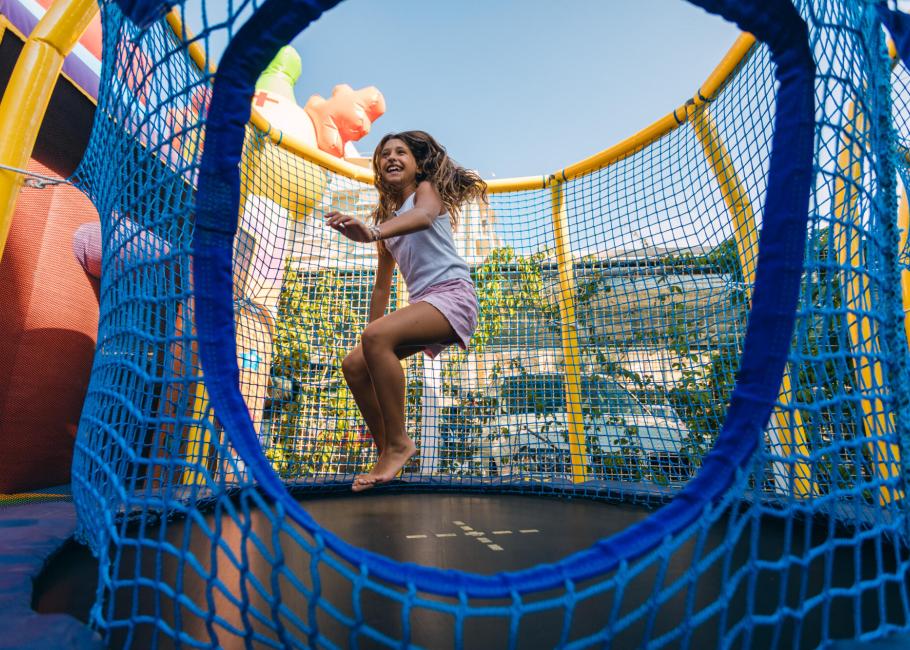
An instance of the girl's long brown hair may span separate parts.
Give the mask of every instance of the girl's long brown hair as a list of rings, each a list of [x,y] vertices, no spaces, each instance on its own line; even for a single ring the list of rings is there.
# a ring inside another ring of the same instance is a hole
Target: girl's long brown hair
[[[460,215],[462,205],[467,202],[480,199],[487,203],[487,185],[477,173],[457,165],[447,154],[445,148],[426,132],[417,130],[398,133],[391,133],[384,136],[376,147],[373,156],[374,182],[379,194],[379,203],[373,214],[373,222],[378,224],[388,220],[406,197],[400,196],[400,191],[384,183],[380,171],[381,152],[386,143],[392,139],[399,139],[406,143],[414,156],[418,167],[417,182],[428,181],[433,184],[439,193],[454,228]]]

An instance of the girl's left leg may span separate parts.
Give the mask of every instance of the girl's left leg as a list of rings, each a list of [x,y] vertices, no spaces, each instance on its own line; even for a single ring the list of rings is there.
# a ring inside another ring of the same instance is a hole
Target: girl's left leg
[[[405,464],[417,451],[415,443],[406,435],[404,417],[405,395],[405,379],[397,351],[433,343],[452,341],[457,337],[451,326],[441,312],[428,303],[418,302],[374,321],[367,326],[361,337],[362,351],[382,410],[385,434],[384,448],[376,465],[368,475],[358,478],[353,487],[354,491],[360,491],[392,480]]]

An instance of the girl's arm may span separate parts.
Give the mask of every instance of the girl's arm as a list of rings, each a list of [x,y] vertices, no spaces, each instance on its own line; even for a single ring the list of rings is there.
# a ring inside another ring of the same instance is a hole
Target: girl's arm
[[[374,284],[370,302],[369,315],[369,323],[384,316],[390,300],[392,276],[395,265],[395,261],[391,254],[384,250],[381,250],[378,255],[378,265]]]
[[[418,186],[415,198],[415,206],[406,212],[400,214],[396,217],[379,225],[380,239],[403,235],[427,229],[443,211],[443,203],[435,187],[429,181],[422,181]],[[355,217],[337,212],[331,212],[326,215],[326,223],[353,241],[364,242],[373,241],[373,237],[368,226]]]

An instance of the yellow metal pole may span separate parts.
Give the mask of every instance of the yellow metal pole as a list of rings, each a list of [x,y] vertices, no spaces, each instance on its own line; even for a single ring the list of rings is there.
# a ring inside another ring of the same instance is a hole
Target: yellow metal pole
[[[886,441],[882,438],[895,430],[893,414],[886,411],[884,402],[879,398],[870,399],[868,395],[884,386],[884,373],[881,363],[874,358],[876,337],[872,318],[866,314],[872,305],[868,276],[862,272],[864,257],[860,243],[861,222],[859,212],[856,208],[858,198],[853,186],[860,182],[862,174],[861,149],[854,139],[854,133],[863,129],[864,118],[861,113],[854,114],[855,106],[851,103],[848,109],[849,124],[844,131],[842,148],[838,156],[838,168],[841,173],[835,179],[833,232],[835,245],[844,280],[844,308],[859,393],[863,396],[861,403],[865,436],[870,439],[867,447],[875,467],[876,476],[883,481],[900,476],[900,451],[898,445]],[[879,491],[879,504],[884,505],[903,497],[901,492],[883,484]],[[853,227],[851,232],[846,226],[849,222]]]
[[[899,203],[898,220],[898,225],[900,233],[899,253],[905,251],[910,231],[910,200],[908,200],[908,188],[904,185]],[[905,332],[908,343],[910,346],[910,270],[904,268],[901,272],[901,282],[902,304],[905,317]],[[897,460],[899,458],[899,448],[894,444],[892,452]]]
[[[900,233],[900,239],[899,252],[906,250],[908,235],[910,231],[910,203],[907,196],[908,188],[904,186],[899,204],[898,221],[898,225]],[[901,276],[902,304],[905,317],[905,331],[908,342],[910,345],[910,270],[902,269]]]
[[[693,109],[692,122],[693,128],[716,178],[734,225],[734,232],[745,285],[752,286],[755,277],[758,248],[758,239],[753,209],[732,160],[704,106]],[[775,408],[772,414],[774,425],[769,432],[773,444],[781,447],[783,456],[790,457],[798,455],[808,458],[809,452],[805,429],[801,414],[798,410],[787,409],[791,403],[792,387],[789,368],[785,368],[779,393],[779,399],[784,408]],[[776,463],[775,480],[781,491],[791,491],[790,476],[797,496],[806,497],[812,495],[811,472],[810,466],[804,460],[798,460],[791,466],[782,462]]]
[[[166,16],[166,20],[169,26],[178,38],[182,41],[187,44],[187,52],[196,67],[201,71],[206,71],[210,74],[215,74],[216,70],[215,66],[207,63],[204,49],[199,41],[194,39],[193,35],[185,26],[180,16],[180,13],[176,7],[170,10]]]
[[[569,442],[572,467],[572,479],[576,484],[587,479],[587,462],[588,452],[584,434],[584,429],[581,405],[581,384],[580,380],[581,366],[576,328],[575,301],[576,292],[573,263],[568,238],[569,233],[562,185],[558,184],[551,188],[551,203],[559,276],[558,304],[560,313],[562,346],[566,374],[565,397],[568,416]]]
[[[185,459],[188,464],[195,467],[205,467],[211,454],[211,437],[207,428],[203,425],[198,423],[190,426],[187,433],[187,443],[185,455]],[[202,420],[206,417],[209,401],[205,384],[198,377],[190,389],[191,417],[195,420]],[[183,472],[181,479],[182,484],[190,484],[201,485],[205,483],[205,475],[199,469],[191,468]]]
[[[29,36],[21,52],[4,93],[0,106],[0,164],[21,169],[26,167],[30,159],[38,133],[65,57],[72,49],[98,11],[96,0],[59,0],[50,7]],[[19,173],[0,169],[0,260],[3,255],[22,179]]]

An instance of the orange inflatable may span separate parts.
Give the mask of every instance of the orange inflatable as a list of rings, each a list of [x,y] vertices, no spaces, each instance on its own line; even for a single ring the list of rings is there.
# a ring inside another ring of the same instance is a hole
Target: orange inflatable
[[[98,216],[90,201],[74,187],[63,184],[39,189],[25,186],[20,191],[0,265],[0,331],[3,337],[0,346],[0,493],[14,493],[66,484],[70,479],[73,445],[93,360],[98,319],[97,285],[83,272],[71,251],[73,233],[84,224],[97,222]],[[57,80],[27,170],[44,176],[67,177],[75,170],[87,144],[95,110],[91,81],[94,68],[100,70],[101,24],[96,18],[64,65],[64,74]],[[19,27],[0,29],[0,93],[23,47],[21,34],[30,32],[29,16],[37,20],[53,0],[26,3],[0,2],[0,11],[13,10],[0,17],[0,23]]]
[[[68,483],[75,436],[90,373],[98,324],[97,283],[88,278],[70,251],[73,234],[82,224],[97,223],[98,216],[92,204],[81,192],[66,184],[42,189],[22,188],[0,268],[0,286],[6,287],[0,311],[0,331],[4,331],[4,344],[0,346],[0,493],[18,492]],[[52,170],[32,160],[28,170],[45,175],[54,175]]]

